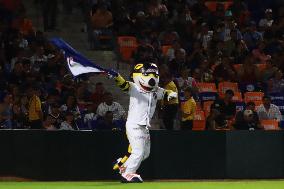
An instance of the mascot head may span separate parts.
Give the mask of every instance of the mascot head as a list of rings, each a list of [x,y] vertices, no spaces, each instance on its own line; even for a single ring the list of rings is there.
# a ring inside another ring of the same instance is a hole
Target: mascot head
[[[158,85],[159,81],[159,74],[157,65],[153,63],[140,63],[135,65],[132,75],[133,80],[135,84],[145,91],[155,91]]]

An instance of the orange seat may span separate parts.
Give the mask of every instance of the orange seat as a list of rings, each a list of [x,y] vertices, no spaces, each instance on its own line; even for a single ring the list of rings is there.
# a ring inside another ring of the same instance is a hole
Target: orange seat
[[[214,102],[215,101],[204,101],[203,104],[203,110],[205,114],[206,118],[208,116],[210,112],[211,106]]]
[[[258,100],[257,101],[253,101],[255,104],[255,109],[257,109],[262,103],[263,105],[263,102]]]
[[[197,85],[198,89],[199,87],[199,92],[217,92],[217,89],[215,83],[210,83],[198,82]]]
[[[233,66],[235,70],[236,71],[237,71],[244,65],[242,64],[234,64]]]
[[[240,102],[244,101],[243,100],[241,92],[235,92],[233,97],[233,101],[235,101],[236,103],[236,101]]]
[[[207,1],[206,0],[205,5],[211,12],[215,12],[217,7],[217,3],[222,4],[223,4],[224,8],[224,10],[227,10],[233,3],[232,1],[224,2],[211,1]]]
[[[193,120],[193,125],[192,130],[197,131],[201,131],[205,130],[206,125],[206,121],[204,120]]]
[[[196,102],[196,111],[202,111],[201,102]]]
[[[264,93],[262,92],[246,92],[244,95],[244,99],[246,103],[250,101],[261,101],[263,96],[264,96]]]
[[[127,61],[129,61],[133,53],[136,52],[138,44],[136,37],[128,36],[119,36],[117,40],[119,48],[119,51],[122,57],[122,60]]]
[[[279,124],[277,120],[261,120],[261,124],[264,128],[264,130],[279,130],[279,126],[278,126]]]
[[[223,97],[226,91],[230,89],[231,90],[235,93],[239,92],[238,91],[238,83],[230,82],[220,82],[218,85],[218,92],[221,97]]]
[[[200,110],[198,111],[196,111],[194,116],[194,120],[205,120],[205,116],[204,111]]]
[[[164,56],[166,56],[168,52],[168,50],[173,46],[169,45],[163,45],[162,48],[162,52]]]
[[[266,64],[256,64],[256,65],[261,73],[263,71],[266,69]]]

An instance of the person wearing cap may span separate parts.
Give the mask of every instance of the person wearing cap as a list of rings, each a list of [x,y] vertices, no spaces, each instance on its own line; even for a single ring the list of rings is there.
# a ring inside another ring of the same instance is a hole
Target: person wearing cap
[[[236,130],[254,130],[263,129],[263,128],[260,123],[259,118],[256,111],[255,110],[255,103],[251,101],[246,104],[246,109],[243,111],[238,112],[236,116],[235,124],[233,125]]]
[[[272,9],[266,9],[265,12],[265,18],[262,18],[259,22],[259,27],[262,27],[264,30],[270,27],[272,27],[274,20],[273,21]]]
[[[110,28],[113,24],[113,17],[111,12],[107,9],[107,5],[104,3],[100,4],[99,3],[98,9],[93,13],[91,13],[90,18],[93,31],[93,36],[92,34],[93,40],[93,44],[94,48],[99,48],[100,46],[100,42],[99,37],[103,35],[106,36],[111,36],[112,34]]]

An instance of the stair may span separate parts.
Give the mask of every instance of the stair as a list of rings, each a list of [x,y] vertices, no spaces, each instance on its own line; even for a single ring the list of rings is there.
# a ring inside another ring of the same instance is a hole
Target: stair
[[[86,33],[81,32],[81,28],[83,27],[83,17],[81,13],[78,9],[74,9],[72,15],[64,15],[61,7],[59,5],[59,10],[57,22],[58,27],[61,31],[54,32],[50,32],[46,33],[47,38],[60,37],[70,44],[73,48],[77,50],[83,55],[93,62],[99,65],[104,68],[111,68],[116,70],[117,66],[116,56],[113,51],[99,51],[89,50],[89,46],[87,37]],[[120,103],[127,111],[129,102],[129,96],[122,92],[115,84],[113,80],[109,79],[104,75],[99,75],[90,77],[90,85],[89,87],[91,91],[94,89],[95,83],[99,82],[103,82],[107,91],[111,92],[114,96],[114,100]],[[38,8],[35,7],[30,0],[24,0],[25,7],[31,7],[27,9],[27,16],[32,19],[33,23],[37,30],[43,31],[43,26],[41,13],[40,13]],[[126,64],[120,64],[118,72],[127,79],[130,73],[130,66]],[[158,120],[153,120],[152,128],[158,128]]]

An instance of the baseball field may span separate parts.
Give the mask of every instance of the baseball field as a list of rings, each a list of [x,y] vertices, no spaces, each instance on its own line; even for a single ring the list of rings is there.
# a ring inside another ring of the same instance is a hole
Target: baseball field
[[[252,181],[246,180],[248,181],[174,181],[170,182],[166,181],[156,181],[146,182],[139,184],[122,184],[118,182],[112,181],[114,182],[0,182],[0,189],[284,189],[284,180],[257,181]]]

